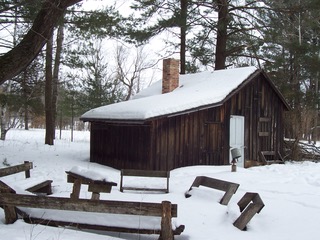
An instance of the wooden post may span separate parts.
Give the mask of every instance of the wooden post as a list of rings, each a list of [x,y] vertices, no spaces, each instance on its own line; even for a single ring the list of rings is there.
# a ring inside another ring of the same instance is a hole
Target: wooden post
[[[14,223],[17,219],[17,215],[16,211],[15,206],[10,206],[4,205],[3,207],[5,215],[5,222],[6,224],[10,224]],[[15,194],[16,192],[6,184],[1,181],[0,182],[0,193],[11,193]]]
[[[25,172],[25,176],[26,178],[30,178],[30,169],[27,169]],[[24,161],[24,164],[28,164],[31,162],[28,161]],[[33,163],[31,163],[31,164],[32,164]]]
[[[174,238],[173,232],[172,229],[172,225],[171,218],[172,220],[171,207],[171,202],[167,201],[162,201],[162,212],[161,227],[161,231],[160,235],[159,240],[173,240]]]
[[[120,192],[123,192],[123,175],[124,171],[122,168],[121,172],[120,183]]]
[[[17,219],[17,215],[15,207],[11,206],[3,206],[4,211],[5,215],[5,223],[7,224],[11,224],[15,222],[18,218]]]
[[[237,170],[236,160],[234,159],[233,158],[231,168],[231,172],[236,172]]]
[[[92,192],[92,195],[91,200],[99,200],[100,198],[100,193],[94,192]]]
[[[79,199],[80,192],[81,186],[81,179],[76,179],[74,182],[73,186],[73,190],[71,194],[70,193],[70,197],[72,200],[76,200]]]

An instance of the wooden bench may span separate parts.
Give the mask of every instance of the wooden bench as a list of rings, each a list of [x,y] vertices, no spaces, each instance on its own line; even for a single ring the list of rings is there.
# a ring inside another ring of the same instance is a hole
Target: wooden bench
[[[264,164],[268,164],[268,165],[276,163],[279,164],[283,164],[284,162],[284,160],[280,152],[270,151],[260,151],[259,154],[260,159]]]
[[[117,183],[108,181],[96,180],[86,177],[70,171],[66,171],[67,175],[67,182],[69,183],[73,183],[73,190],[70,196],[72,200],[73,199],[79,199],[80,192],[81,186],[82,184],[87,185],[88,185],[88,191],[93,193],[91,199],[96,199],[97,201],[100,197],[100,192],[106,193],[110,193],[112,188],[112,186],[117,186]]]
[[[207,177],[205,176],[198,176],[194,181],[189,190],[185,193],[185,197],[187,198],[191,196],[190,191],[191,191],[193,187],[199,187],[200,185],[203,186],[223,191],[225,192],[224,196],[220,199],[220,204],[225,205],[227,205],[233,195],[237,190],[239,186],[239,184],[234,183],[221,180]]]
[[[14,174],[21,172],[25,172],[25,176],[26,178],[30,178],[30,170],[33,169],[33,163],[31,162],[25,161],[24,164],[17,165],[13,166],[11,166],[4,168],[0,168],[0,177],[6,176]]]
[[[184,230],[184,224],[172,229],[172,218],[177,216],[177,205],[167,201],[160,203],[136,202],[114,201],[99,200],[79,199],[73,200],[69,198],[48,197],[42,196],[25,195],[10,193],[2,193],[0,196],[0,205],[5,206],[5,216],[11,216],[13,219],[6,223],[14,223],[17,219],[15,211],[16,207],[52,209],[71,211],[76,211],[96,213],[106,213],[112,214],[112,219],[114,219],[114,214],[123,215],[123,222],[125,225],[128,215],[157,217],[161,218],[160,226],[156,229],[153,225],[151,229],[140,226],[136,228],[132,228],[124,226],[118,226],[94,225],[79,223],[75,221],[61,221],[52,219],[48,220],[44,219],[43,216],[39,217],[29,216],[24,219],[27,222],[35,224],[41,224],[53,226],[71,226],[83,229],[89,229],[120,232],[146,234],[161,234],[159,239],[166,240],[173,240],[175,235],[180,235]]]
[[[241,214],[234,223],[233,225],[239,229],[241,230],[245,230],[246,228],[247,223],[251,220],[256,213],[260,213],[260,212],[265,205],[264,204],[258,193],[247,192],[243,197],[239,200],[238,205],[240,209]]]
[[[51,185],[53,181],[51,180],[46,180],[44,181],[39,183],[33,186],[26,189],[26,191],[28,191],[32,193],[39,194],[51,195],[52,193],[52,185]]]
[[[22,164],[17,165],[13,166],[10,166],[5,168],[1,168],[0,171],[0,177],[6,176],[14,174],[21,172],[25,172],[25,176],[26,178],[30,178],[30,170],[33,169],[33,163],[28,161],[26,161]],[[48,195],[52,194],[52,188],[51,183],[54,181],[50,180],[45,180],[25,190],[36,194],[44,194]]]
[[[169,191],[169,184],[170,172],[168,171],[162,171],[144,170],[124,169],[122,169],[121,172],[120,187],[120,191],[123,192],[124,190],[143,191],[158,191],[168,193]],[[166,180],[166,187],[164,188],[157,188],[137,187],[132,187],[124,186],[123,181],[123,180],[125,176],[136,177],[143,177],[154,178],[152,177],[161,178],[165,178]]]

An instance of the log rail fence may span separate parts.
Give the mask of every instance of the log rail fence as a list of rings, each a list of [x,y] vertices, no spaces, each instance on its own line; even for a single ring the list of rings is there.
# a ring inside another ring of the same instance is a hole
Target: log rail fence
[[[2,193],[0,196],[0,206],[4,206],[6,218],[8,216],[13,217],[6,223],[14,223],[17,219],[17,215],[15,211],[16,207],[38,208],[51,209],[74,211],[104,213],[130,215],[137,215],[161,217],[161,226],[157,229],[146,229],[122,227],[118,227],[99,225],[93,225],[70,222],[49,220],[27,217],[26,221],[33,223],[56,226],[72,226],[80,228],[131,233],[150,234],[160,234],[159,240],[169,240],[174,239],[174,235],[180,235],[184,230],[184,225],[181,225],[173,230],[172,225],[172,217],[177,217],[177,205],[167,201],[160,203],[136,202],[115,201],[80,199],[72,200],[68,198],[49,197],[17,194],[11,193]]]

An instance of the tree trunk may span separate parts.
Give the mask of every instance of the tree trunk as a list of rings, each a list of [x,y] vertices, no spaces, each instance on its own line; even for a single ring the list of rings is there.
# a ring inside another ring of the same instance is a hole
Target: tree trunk
[[[58,88],[59,80],[59,72],[60,64],[62,49],[63,42],[64,36],[64,27],[63,25],[59,25],[57,33],[57,38],[56,42],[57,42],[55,58],[53,74],[53,89],[52,100],[53,128],[53,138],[55,138],[55,131],[57,111]]]
[[[1,130],[0,140],[5,140],[6,135],[7,131],[5,127],[5,106],[1,106],[0,109],[0,132]]]
[[[217,30],[217,34],[215,60],[215,70],[224,69],[225,69],[226,56],[227,36],[227,29],[229,20],[228,15],[228,4],[227,0],[218,0],[218,17]]]
[[[47,39],[49,39],[53,31],[56,24],[63,14],[68,7],[77,3],[82,0],[47,0],[43,1],[42,9],[38,13],[33,23],[32,27],[24,37],[20,43],[10,51],[0,57],[0,84],[16,76],[28,66],[38,54],[46,43]]]
[[[28,130],[28,120],[29,116],[28,111],[28,104],[27,87],[27,73],[26,69],[23,73],[22,82],[21,87],[22,85],[23,97],[24,101],[23,105],[24,119],[24,126],[25,130]]]
[[[187,10],[188,6],[187,4],[187,0],[180,0],[181,10],[180,23],[181,21],[180,30],[180,74],[185,74],[186,72],[186,39],[187,21]]]
[[[45,144],[52,145],[54,144],[54,140],[53,142],[54,136],[53,131],[54,127],[53,118],[52,97],[53,89],[52,65],[52,35],[51,38],[47,41],[46,54],[46,65],[45,70],[46,74],[45,91],[45,107],[46,125]]]

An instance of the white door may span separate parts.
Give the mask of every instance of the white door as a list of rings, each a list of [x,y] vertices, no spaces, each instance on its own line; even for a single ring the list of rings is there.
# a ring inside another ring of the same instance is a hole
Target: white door
[[[244,116],[231,115],[230,122],[230,150],[234,148],[238,148],[240,151],[241,157],[237,159],[237,166],[242,167],[244,167],[244,120]],[[232,161],[231,150],[230,152],[230,162]]]

